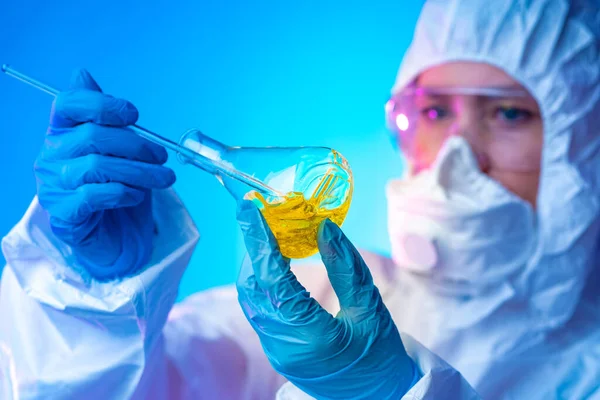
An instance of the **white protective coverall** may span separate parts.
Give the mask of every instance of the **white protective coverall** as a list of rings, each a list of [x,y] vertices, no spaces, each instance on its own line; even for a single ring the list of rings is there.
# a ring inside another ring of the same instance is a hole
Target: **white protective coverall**
[[[384,257],[363,253],[381,293],[401,332],[408,353],[415,361],[424,376],[403,398],[462,399],[478,397],[461,375],[485,398],[600,398],[600,317],[595,259],[598,236],[600,165],[600,115],[599,6],[591,1],[432,0],[425,4],[412,44],[403,62],[394,91],[400,91],[428,67],[450,61],[476,61],[498,66],[524,85],[538,101],[544,118],[544,150],[535,226],[535,249],[517,272],[500,277],[483,291],[445,286],[444,281],[399,266]],[[0,288],[0,394],[24,399],[45,398],[270,399],[284,382],[270,367],[257,338],[242,314],[234,287],[219,288],[194,295],[173,307],[180,279],[200,236],[183,205],[172,191],[155,192],[155,218],[158,230],[152,261],[136,276],[104,283],[91,280],[75,263],[69,248],[53,237],[45,213],[35,198],[26,214],[1,244],[7,261]],[[300,281],[328,310],[335,312],[338,306],[322,266],[308,266],[295,269]],[[299,390],[288,383],[279,392],[280,399],[306,398]]]

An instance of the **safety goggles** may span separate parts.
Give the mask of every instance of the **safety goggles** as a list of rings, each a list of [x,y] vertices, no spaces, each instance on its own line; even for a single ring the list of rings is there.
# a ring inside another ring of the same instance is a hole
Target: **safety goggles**
[[[487,135],[492,138],[505,138],[507,132],[512,133],[527,126],[525,121],[531,116],[525,105],[535,102],[527,91],[521,88],[491,87],[425,87],[411,86],[391,97],[385,106],[387,124],[393,136],[394,141],[412,164],[419,162],[419,154],[426,150],[427,146],[439,148],[449,135],[461,133],[457,131],[465,128],[465,120],[468,120],[468,129],[480,135]]]

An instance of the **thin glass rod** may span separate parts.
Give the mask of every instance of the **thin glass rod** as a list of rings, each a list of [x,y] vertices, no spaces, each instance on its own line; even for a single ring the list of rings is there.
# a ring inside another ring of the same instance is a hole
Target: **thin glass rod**
[[[143,138],[173,151],[184,157],[202,169],[209,168],[215,169],[220,173],[242,182],[251,187],[262,192],[277,196],[281,196],[282,194],[259,180],[253,177],[226,165],[218,161],[207,158],[171,140],[138,125],[134,124],[129,126],[130,129]],[[1,65],[1,71],[10,76],[42,91],[56,97],[60,91],[18,71],[6,64]]]

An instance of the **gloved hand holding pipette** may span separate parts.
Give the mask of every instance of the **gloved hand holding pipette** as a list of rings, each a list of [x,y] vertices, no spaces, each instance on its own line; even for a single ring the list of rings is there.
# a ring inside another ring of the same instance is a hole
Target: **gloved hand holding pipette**
[[[165,149],[140,137],[125,127],[135,123],[138,117],[138,110],[130,102],[105,95],[87,71],[81,70],[74,74],[69,91],[62,92],[55,99],[49,126],[44,144],[35,164],[39,201],[49,214],[51,227],[55,235],[70,246],[79,263],[96,279],[107,279],[133,273],[146,263],[152,251],[152,239],[154,228],[152,216],[151,190],[169,188],[175,181],[174,171],[162,165],[167,161],[167,153]]]

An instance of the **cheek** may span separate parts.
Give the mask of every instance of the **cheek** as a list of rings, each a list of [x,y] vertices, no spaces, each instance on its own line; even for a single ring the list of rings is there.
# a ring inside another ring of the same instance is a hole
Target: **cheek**
[[[487,143],[485,151],[491,162],[491,168],[518,173],[531,173],[539,170],[541,166],[541,160],[543,144],[543,138],[541,132],[531,131],[517,132],[513,134],[493,135]]]
[[[416,133],[413,150],[412,152],[415,163],[424,167],[430,166],[435,160],[439,151],[442,147],[447,137],[445,134],[438,134],[435,132],[430,130],[426,131]]]
[[[489,156],[491,167],[487,175],[501,184],[508,190],[522,199],[527,201],[535,207],[536,203],[540,175],[543,140],[541,133],[531,132],[527,135],[524,131],[523,134],[502,136],[493,140],[488,143],[487,153]]]
[[[521,173],[509,171],[496,170],[492,169],[489,173],[488,176],[496,181],[506,188],[506,189],[520,198],[530,203],[534,207],[536,206],[536,202],[538,190],[540,171],[538,170],[525,173]]]

